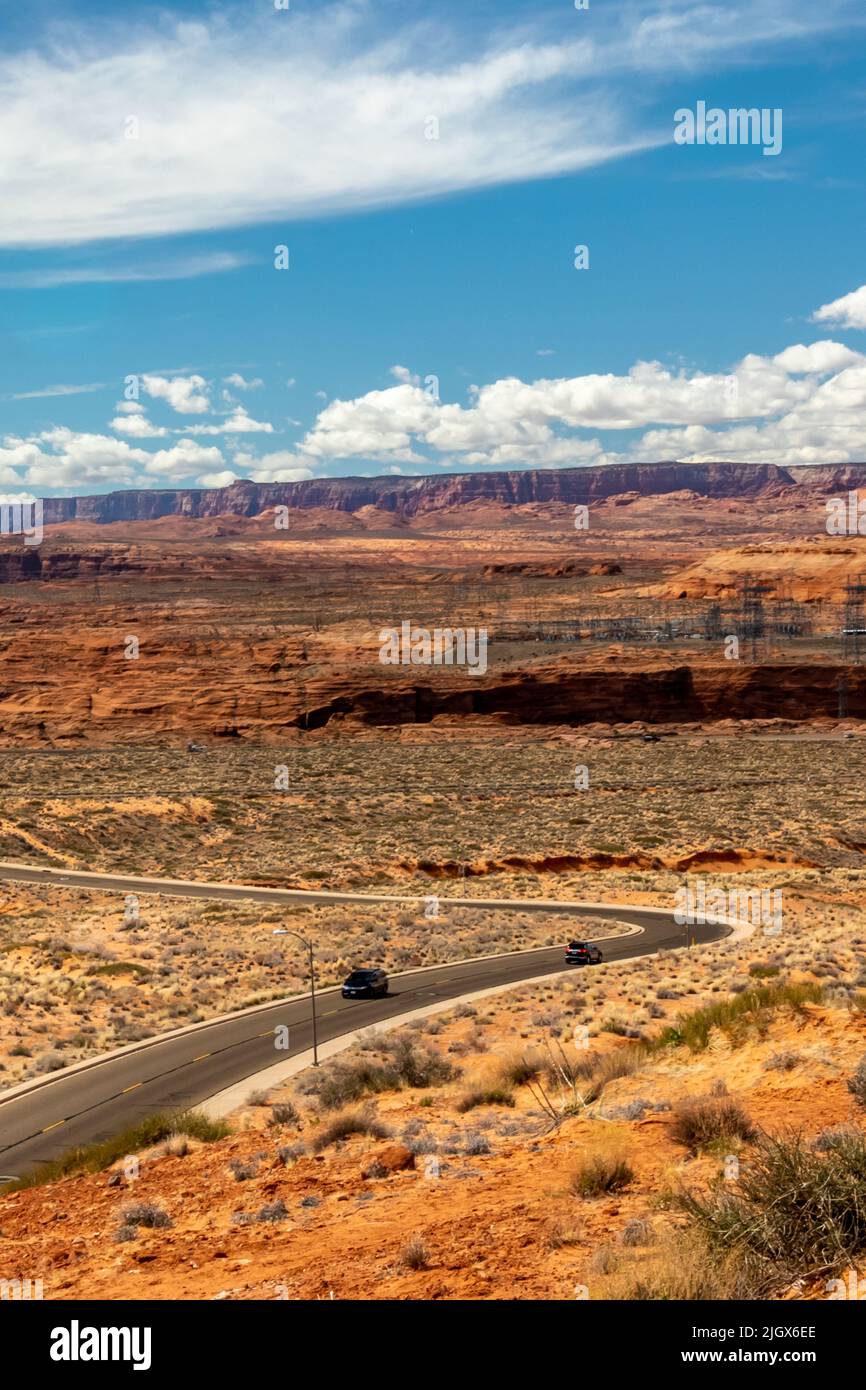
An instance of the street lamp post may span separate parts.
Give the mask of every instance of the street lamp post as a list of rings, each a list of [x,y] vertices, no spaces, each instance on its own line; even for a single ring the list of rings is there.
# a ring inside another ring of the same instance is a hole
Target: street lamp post
[[[317,1026],[313,944],[311,939],[304,938],[301,934],[290,929],[278,928],[273,930],[272,935],[291,935],[302,942],[308,953],[310,984],[313,1055],[313,1065],[318,1067]]]

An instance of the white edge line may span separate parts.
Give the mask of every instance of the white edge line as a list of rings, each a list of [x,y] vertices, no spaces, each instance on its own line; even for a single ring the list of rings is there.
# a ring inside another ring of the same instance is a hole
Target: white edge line
[[[251,1016],[308,998],[308,991],[303,991],[295,995],[278,998],[155,1035],[151,1037],[94,1057],[84,1059],[46,1077],[34,1078],[0,1092],[0,1108],[6,1103],[83,1072],[125,1056],[140,1052],[154,1046],[247,1016]],[[532,954],[557,948],[543,946],[449,961],[436,965],[414,967],[405,971],[392,973],[391,978],[396,980],[418,973],[453,968],[468,964]],[[644,928],[632,924],[628,931],[611,936],[590,938],[598,941],[621,940],[625,937],[643,933]],[[342,986],[336,985],[317,990],[317,1000],[324,999],[337,993]]]
[[[463,1002],[494,996],[528,985],[563,978],[563,970],[489,987],[420,1007],[339,1036],[318,1047],[319,1058],[326,1060],[349,1048],[363,1036],[391,1031],[413,1020],[452,1010]],[[312,1065],[312,1048],[291,1058],[256,1072],[201,1102],[195,1107],[213,1119],[221,1119],[243,1106],[250,1089],[268,1089],[283,1083]],[[737,928],[744,928],[744,936],[752,935],[753,925],[725,920],[711,925],[727,925],[735,927],[730,935],[717,941],[703,944],[728,944],[743,937],[737,937]],[[595,938],[601,941],[620,938]],[[660,953],[656,951],[646,954],[654,956]],[[643,932],[644,928],[635,928],[636,932]],[[609,965],[619,964],[610,960]]]

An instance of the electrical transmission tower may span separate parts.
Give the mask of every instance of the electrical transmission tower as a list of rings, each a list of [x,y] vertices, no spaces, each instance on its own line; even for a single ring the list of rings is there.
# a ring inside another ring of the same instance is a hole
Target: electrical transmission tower
[[[845,588],[845,599],[842,625],[843,659],[846,664],[862,664],[864,652],[866,648],[866,620],[864,620],[864,599],[866,599],[866,585],[861,574],[856,581],[849,581]]]
[[[764,597],[773,592],[773,585],[756,581],[750,576],[746,576],[741,586],[739,596],[740,606],[737,623],[738,633],[748,645],[750,660],[755,664],[764,653],[767,627],[764,605]]]

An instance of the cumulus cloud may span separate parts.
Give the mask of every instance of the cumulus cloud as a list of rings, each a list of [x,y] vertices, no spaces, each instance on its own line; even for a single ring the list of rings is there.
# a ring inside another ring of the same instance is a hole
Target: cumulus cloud
[[[275,482],[296,482],[315,476],[311,459],[302,457],[290,450],[281,450],[257,457],[245,452],[235,454],[234,467],[244,469],[243,476],[260,483]]]
[[[243,406],[239,404],[231,416],[217,424],[205,424],[185,427],[184,433],[192,435],[207,435],[252,433],[256,432],[273,433],[273,425],[267,422],[260,422],[250,417]]]
[[[845,295],[818,308],[812,315],[812,321],[829,323],[844,329],[866,329],[866,284]]]
[[[863,422],[866,411],[866,366],[861,358],[860,365],[852,366],[815,385],[810,395],[793,409],[761,423],[741,424],[725,430],[714,430],[702,425],[692,426],[684,430],[650,431],[633,447],[633,456],[648,458],[666,457],[698,462],[724,459],[736,461],[809,465],[830,462],[850,462],[862,460],[866,454],[866,433]]]
[[[764,0],[707,0],[696,23],[694,0],[656,0],[614,7],[599,6],[591,24],[553,24],[549,15],[524,9],[519,27],[508,28],[494,9],[487,27],[435,8],[420,19],[347,0],[335,0],[285,17],[260,7],[234,6],[180,18],[168,13],[94,17],[92,25],[34,34],[24,55],[11,44],[0,60],[0,178],[5,192],[0,245],[35,247],[167,235],[397,204],[461,190],[574,172],[668,140],[671,132],[650,129],[634,94],[670,82],[672,64],[679,74],[746,61],[771,45],[796,44],[850,22],[851,7],[842,0]]]
[[[824,340],[806,346],[801,344],[792,346],[779,353],[772,359],[774,363],[790,373],[815,373],[822,374],[835,371],[862,361],[861,355],[845,346],[828,340]]]
[[[264,383],[262,379],[256,378],[248,380],[244,378],[242,374],[235,372],[224,378],[223,379],[224,384],[229,385],[238,390],[254,390],[263,387]]]
[[[465,401],[445,401],[420,385],[421,378],[405,365],[391,367],[392,385],[326,403],[297,444],[260,455],[241,445],[243,436],[274,433],[273,425],[252,418],[241,404],[221,420],[169,429],[152,424],[141,402],[119,402],[112,426],[116,436],[76,432],[60,425],[25,438],[7,435],[0,446],[0,485],[60,490],[96,486],[152,486],[157,478],[223,487],[243,476],[258,482],[293,482],[321,475],[334,465],[361,462],[389,473],[429,471],[433,467],[564,467],[637,459],[728,460],[799,464],[855,461],[866,455],[866,356],[830,339],[794,344],[771,356],[748,353],[726,371],[675,370],[657,361],[635,363],[627,372],[525,380],[513,376],[470,388]],[[149,375],[142,378],[145,391],[182,415],[209,410],[208,383],[201,375]],[[223,436],[233,456],[229,469],[219,447],[198,442],[198,435]],[[139,444],[168,434],[178,438],[156,451]]]
[[[842,344],[824,340],[811,344],[795,344],[772,357],[748,354],[728,372],[674,371],[658,362],[638,362],[625,374],[591,374],[567,378],[544,378],[527,383],[513,376],[471,390],[469,404],[443,402],[422,388],[408,367],[391,368],[399,384],[352,399],[330,401],[296,449],[299,455],[323,462],[361,458],[389,465],[561,466],[613,461],[625,455],[606,449],[597,434],[655,427],[634,446],[639,457],[678,457],[681,450],[700,450],[715,458],[748,457],[749,448],[759,449],[764,459],[775,449],[777,461],[816,461],[820,456],[844,460],[863,453],[861,382],[866,369],[865,357]],[[733,429],[734,422],[766,422]]]
[[[153,398],[165,400],[176,412],[184,414],[200,414],[211,410],[211,405],[207,390],[208,384],[203,376],[197,375],[168,377],[148,374],[141,376],[141,383],[146,393]]]
[[[158,474],[177,480],[188,478],[203,469],[218,470],[224,461],[220,451],[216,446],[204,447],[190,439],[182,439],[169,448],[163,449],[146,456],[145,471],[149,475]]]
[[[67,427],[55,427],[26,442],[7,442],[12,452],[21,454],[20,462],[26,469],[24,481],[35,488],[68,489],[95,486],[120,486],[134,484],[138,473],[138,467],[149,459],[147,452],[110,436],[90,433],[77,433]]]
[[[130,413],[122,414],[117,416],[110,421],[110,428],[116,432],[138,438],[161,437],[168,434],[168,430],[164,427],[155,425],[142,410]]]
[[[216,473],[204,474],[196,478],[196,483],[200,486],[206,488],[225,488],[238,480],[236,475],[230,470],[224,470]]]

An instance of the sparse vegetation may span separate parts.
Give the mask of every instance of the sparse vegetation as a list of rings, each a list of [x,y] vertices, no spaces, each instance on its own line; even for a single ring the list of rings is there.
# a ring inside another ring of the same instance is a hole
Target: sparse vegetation
[[[314,1095],[323,1109],[335,1109],[369,1095],[406,1088],[427,1088],[448,1083],[457,1073],[453,1063],[433,1050],[422,1050],[409,1034],[394,1034],[377,1041],[378,1055],[364,1055],[335,1060],[308,1081],[309,1093]]]
[[[800,1134],[781,1136],[762,1135],[748,1164],[741,1168],[739,1180],[703,1195],[685,1191],[679,1195],[678,1205],[711,1252],[735,1255],[758,1297],[805,1275],[830,1274],[861,1258],[866,1248],[866,1137],[859,1133],[842,1136],[828,1149],[820,1151]]]
[[[455,1108],[460,1113],[465,1113],[472,1109],[482,1106],[495,1105],[514,1107],[515,1101],[513,1093],[509,1090],[500,1086],[486,1087],[480,1086],[466,1092],[456,1101]]]
[[[165,1211],[153,1203],[141,1203],[124,1208],[122,1215],[122,1226],[134,1228],[143,1227],[149,1229],[158,1229],[171,1227],[173,1223]]]
[[[389,1138],[392,1132],[369,1109],[347,1109],[335,1116],[325,1125],[317,1131],[312,1142],[313,1151],[319,1152],[356,1134],[362,1134],[375,1139]]]
[[[685,1045],[693,1051],[706,1050],[713,1029],[735,1035],[749,1024],[759,1028],[765,1026],[770,1015],[775,1011],[786,1008],[799,1013],[808,1003],[821,1003],[825,988],[816,982],[797,983],[784,983],[756,988],[702,1007],[680,1018],[674,1026],[663,1031],[655,1046]]]
[[[417,1271],[429,1268],[430,1252],[422,1237],[418,1234],[414,1234],[401,1249],[398,1256],[398,1263],[403,1269]]]
[[[694,1153],[709,1149],[719,1144],[730,1145],[736,1141],[750,1144],[756,1137],[755,1128],[743,1109],[736,1101],[722,1096],[682,1102],[676,1109],[670,1129],[671,1137]]]
[[[8,1192],[43,1185],[77,1173],[91,1173],[103,1171],[125,1157],[156,1145],[174,1135],[182,1134],[207,1143],[221,1139],[229,1133],[229,1126],[222,1122],[210,1120],[199,1111],[161,1112],[116,1135],[112,1138],[90,1146],[75,1148],[6,1185],[2,1190]]]
[[[571,1175],[570,1187],[573,1194],[582,1198],[591,1198],[624,1189],[634,1180],[633,1169],[625,1159],[603,1155],[595,1155],[580,1165]]]
[[[847,1088],[861,1107],[866,1107],[866,1055],[860,1061],[852,1077],[847,1080]]]

